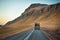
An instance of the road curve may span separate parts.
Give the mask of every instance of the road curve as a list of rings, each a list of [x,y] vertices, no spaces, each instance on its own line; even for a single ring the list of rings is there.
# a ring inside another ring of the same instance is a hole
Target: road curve
[[[34,30],[30,29],[32,30],[28,30],[15,35],[13,35],[4,39],[5,40],[51,40],[40,30]]]

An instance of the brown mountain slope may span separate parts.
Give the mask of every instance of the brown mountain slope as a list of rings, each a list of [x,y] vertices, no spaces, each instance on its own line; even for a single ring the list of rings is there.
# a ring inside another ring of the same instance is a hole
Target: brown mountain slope
[[[5,25],[6,27],[12,27],[13,26],[13,27],[19,27],[23,25],[29,25],[35,23],[35,22],[39,22],[40,24],[43,24],[43,23],[47,25],[44,25],[46,28],[49,23],[49,29],[50,29],[50,26],[51,26],[51,28],[53,29],[55,26],[60,24],[59,22],[60,22],[60,18],[59,17],[60,17],[60,3],[54,4],[53,5],[40,4],[38,3],[38,4],[32,4],[32,5],[30,5],[30,7],[29,7],[25,10],[25,12],[23,12],[21,16],[16,19],[10,22],[9,22]],[[52,26],[54,26],[53,28]],[[41,26],[42,27],[43,25]],[[52,24],[50,25],[50,24]],[[51,25],[53,25],[51,26]]]

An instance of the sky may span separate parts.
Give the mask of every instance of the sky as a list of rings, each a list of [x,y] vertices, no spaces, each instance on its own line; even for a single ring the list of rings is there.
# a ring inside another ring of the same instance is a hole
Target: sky
[[[8,22],[9,21],[13,20],[21,15],[25,10],[27,8],[32,4],[35,3],[47,4],[51,5],[49,4],[60,3],[60,0],[0,0],[0,25],[2,25]]]

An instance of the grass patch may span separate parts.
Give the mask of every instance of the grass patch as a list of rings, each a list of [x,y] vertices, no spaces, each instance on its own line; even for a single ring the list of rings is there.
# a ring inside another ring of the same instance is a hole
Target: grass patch
[[[26,29],[24,28],[32,27],[30,26],[21,26],[23,27],[12,28],[4,29],[0,30],[0,34],[3,34],[16,31]]]

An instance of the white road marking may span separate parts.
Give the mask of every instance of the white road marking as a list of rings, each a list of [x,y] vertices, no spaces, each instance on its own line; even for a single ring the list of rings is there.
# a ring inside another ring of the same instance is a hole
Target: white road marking
[[[34,30],[32,30],[32,32],[23,40],[28,40],[31,35],[32,34]]]

